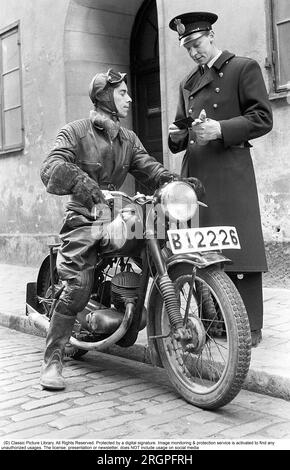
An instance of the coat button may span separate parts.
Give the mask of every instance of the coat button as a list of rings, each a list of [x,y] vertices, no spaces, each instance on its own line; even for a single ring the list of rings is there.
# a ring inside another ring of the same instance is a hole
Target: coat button
[[[219,105],[215,103],[214,105],[213,103],[213,108],[217,108],[218,106]]]
[[[192,109],[189,109],[188,112],[191,113],[192,113]]]
[[[194,144],[194,140],[190,140],[190,144]]]
[[[221,77],[223,77],[223,72],[220,72],[219,75]]]
[[[220,92],[220,88],[216,87],[218,88],[215,88],[215,92],[218,93]]]

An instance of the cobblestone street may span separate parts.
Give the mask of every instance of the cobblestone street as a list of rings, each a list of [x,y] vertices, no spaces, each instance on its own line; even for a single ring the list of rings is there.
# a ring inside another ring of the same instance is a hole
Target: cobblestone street
[[[218,411],[205,411],[188,404],[175,393],[168,381],[165,371],[140,363],[104,354],[89,353],[80,361],[66,360],[65,375],[68,385],[66,390],[61,392],[43,391],[38,382],[44,339],[5,328],[0,326],[1,359],[0,364],[0,440],[41,439],[53,440],[62,439],[198,439],[236,439],[266,441],[281,439],[286,440],[290,439],[290,402],[242,390],[232,402]]]

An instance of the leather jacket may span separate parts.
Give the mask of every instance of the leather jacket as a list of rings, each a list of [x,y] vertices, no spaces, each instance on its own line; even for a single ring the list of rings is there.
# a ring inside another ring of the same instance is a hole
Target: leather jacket
[[[121,126],[116,137],[112,139],[109,132],[93,123],[90,118],[75,121],[66,125],[60,130],[53,148],[41,166],[41,178],[49,193],[60,195],[72,195],[70,205],[75,211],[77,206],[83,206],[73,193],[73,189],[76,179],[81,175],[85,177],[89,176],[102,189],[114,189],[119,190],[129,172],[142,183],[151,189],[158,187],[160,177],[170,177],[171,173],[167,170],[153,157],[149,155],[134,132]]]

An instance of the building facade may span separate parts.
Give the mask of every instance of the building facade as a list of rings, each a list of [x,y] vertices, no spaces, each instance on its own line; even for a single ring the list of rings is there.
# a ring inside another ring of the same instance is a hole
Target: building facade
[[[290,160],[288,156],[290,147],[290,60],[288,46],[290,39],[290,4],[288,0],[185,0],[49,0],[1,0],[0,33],[1,46],[0,53],[1,120],[0,139],[0,262],[8,262],[37,265],[47,251],[47,243],[56,240],[61,224],[66,198],[48,195],[39,177],[39,168],[58,131],[66,122],[87,116],[91,107],[88,95],[88,84],[95,73],[106,70],[110,67],[128,73],[130,90],[134,101],[132,112],[123,125],[133,128],[140,137],[148,151],[173,171],[180,171],[182,155],[171,155],[167,145],[167,130],[175,115],[179,81],[192,69],[192,62],[184,48],[179,48],[177,35],[167,27],[172,16],[189,11],[213,11],[220,17],[214,28],[219,47],[257,60],[261,66],[271,101],[274,117],[274,127],[271,133],[254,141],[252,152],[258,186],[263,229],[270,271],[264,279],[272,285],[289,285],[290,257]],[[135,189],[135,181],[129,175],[123,188],[132,194]]]

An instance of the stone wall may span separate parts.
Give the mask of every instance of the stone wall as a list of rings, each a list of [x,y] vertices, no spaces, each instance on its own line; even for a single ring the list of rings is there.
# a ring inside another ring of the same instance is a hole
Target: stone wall
[[[91,107],[87,92],[88,82],[97,71],[105,70],[110,66],[130,72],[129,48],[131,31],[141,0],[24,0],[1,0],[0,30],[19,20],[20,25],[25,143],[24,151],[0,156],[0,261],[35,265],[46,252],[46,246],[51,236],[56,237],[60,228],[66,199],[47,194],[39,176],[40,164],[50,148],[60,127],[69,120],[85,116]],[[214,11],[220,16],[215,28],[217,42],[221,48],[227,48],[238,54],[255,58],[261,66],[268,90],[271,84],[271,73],[265,66],[265,59],[269,57],[266,1],[262,0],[237,0],[233,2],[222,0],[178,0],[157,0],[159,35],[164,162],[166,166],[174,171],[179,171],[182,155],[171,155],[167,145],[167,128],[174,118],[178,83],[191,68],[192,64],[184,48],[179,48],[176,34],[168,28],[169,21],[173,16],[193,9]],[[271,133],[253,142],[252,153],[260,199],[261,215],[269,268],[265,281],[271,285],[289,285],[290,201],[290,173],[289,144],[290,99],[272,99],[274,127]],[[126,187],[133,189],[133,183],[129,180]],[[132,122],[130,116],[126,123],[131,128]]]

